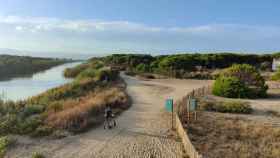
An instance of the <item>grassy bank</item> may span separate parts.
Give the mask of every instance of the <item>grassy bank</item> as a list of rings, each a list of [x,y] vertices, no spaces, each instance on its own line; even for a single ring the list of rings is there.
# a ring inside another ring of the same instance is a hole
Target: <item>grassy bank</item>
[[[10,79],[16,77],[24,77],[33,75],[35,73],[46,70],[52,67],[69,62],[71,61],[63,59],[44,58],[40,58],[23,56],[22,56],[1,55],[0,56],[0,80],[5,80]]]
[[[128,97],[125,91],[125,86],[123,81],[119,77],[118,72],[102,66],[96,68],[96,63],[92,62],[88,62],[81,70],[80,65],[72,69],[65,70],[67,71],[73,71],[78,68],[79,72],[73,78],[73,82],[67,84],[56,88],[51,89],[43,93],[23,101],[17,102],[7,101],[9,102],[0,102],[0,135],[15,134],[27,134],[33,136],[43,136],[50,135],[58,131],[79,132],[84,130],[94,125],[98,124],[103,121],[99,119],[103,114],[104,109],[106,105],[112,106],[113,110],[122,111],[128,107]]]

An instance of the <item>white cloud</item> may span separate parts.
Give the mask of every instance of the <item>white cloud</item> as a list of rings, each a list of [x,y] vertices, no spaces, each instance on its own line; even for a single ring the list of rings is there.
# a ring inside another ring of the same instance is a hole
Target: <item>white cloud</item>
[[[17,26],[14,28],[18,31],[22,31],[24,28],[21,26]]]
[[[10,46],[22,49],[43,49],[67,51],[71,50],[76,51],[94,51],[96,50],[106,52],[116,50],[129,50],[160,51],[164,50],[168,51],[181,50],[193,51],[200,50],[251,50],[249,51],[275,50],[280,49],[280,45],[276,42],[280,40],[280,26],[260,26],[241,24],[210,24],[197,26],[183,27],[169,27],[149,26],[144,24],[126,21],[113,21],[91,20],[69,20],[53,18],[39,17],[0,16],[0,41],[5,41],[9,40]],[[0,44],[0,47],[8,47],[6,46]]]

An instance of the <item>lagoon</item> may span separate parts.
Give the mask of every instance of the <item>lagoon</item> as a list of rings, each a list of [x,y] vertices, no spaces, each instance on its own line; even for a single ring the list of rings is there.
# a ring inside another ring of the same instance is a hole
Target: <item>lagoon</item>
[[[30,97],[41,93],[49,89],[68,83],[72,81],[72,79],[68,79],[63,76],[63,72],[66,68],[70,68],[75,66],[81,63],[82,62],[77,62],[73,63],[69,63],[57,66],[42,72],[37,73],[30,77],[16,78],[10,80],[4,81],[0,81],[0,90],[1,98],[4,100],[11,100],[16,101],[26,99]]]

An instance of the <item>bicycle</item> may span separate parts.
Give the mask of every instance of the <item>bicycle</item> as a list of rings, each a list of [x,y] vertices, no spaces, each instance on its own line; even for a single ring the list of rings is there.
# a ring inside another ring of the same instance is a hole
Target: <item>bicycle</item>
[[[105,118],[104,126],[104,129],[112,129],[110,128],[116,127],[116,123],[114,114],[110,114],[112,115],[108,117],[105,116],[106,120]]]

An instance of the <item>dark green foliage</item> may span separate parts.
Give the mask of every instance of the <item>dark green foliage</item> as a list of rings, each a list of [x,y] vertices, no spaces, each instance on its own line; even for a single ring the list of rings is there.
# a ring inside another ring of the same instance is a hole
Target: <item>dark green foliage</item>
[[[0,120],[0,135],[12,134],[16,132],[17,132],[17,128],[16,126],[18,122],[18,119],[16,114],[7,114],[3,116],[2,116]]]
[[[44,158],[46,157],[42,154],[37,152],[35,152],[33,153],[31,158]]]
[[[74,78],[78,76],[79,75],[81,75],[81,73],[91,73],[93,72],[85,72],[86,69],[88,71],[93,70],[97,70],[103,68],[104,66],[103,62],[99,60],[94,60],[94,61],[81,64],[75,67],[71,68],[69,68],[65,69],[64,74],[65,77],[68,78]],[[83,74],[85,75],[87,74]]]
[[[15,141],[11,138],[7,136],[2,136],[4,137],[0,137],[0,158],[4,158],[5,156],[6,151],[9,146],[11,146],[14,142]]]
[[[262,62],[260,66],[260,70],[265,71],[271,71],[272,69],[272,63],[267,61],[266,62]]]
[[[280,68],[278,68],[276,72],[271,76],[271,79],[275,81],[279,81],[280,79]]]
[[[246,95],[248,90],[245,85],[245,84],[241,82],[238,78],[234,77],[226,77],[222,76],[217,79],[216,80],[213,87],[213,94],[218,96],[222,96],[230,98],[244,98],[248,97]]]
[[[256,68],[247,64],[236,64],[224,70],[215,81],[213,89],[213,94],[220,96],[222,96],[232,98],[251,98],[266,97],[266,92],[268,88],[268,87],[265,83],[264,79],[256,69]]]
[[[119,66],[123,68],[123,69],[130,68],[135,68],[137,65],[142,64],[150,64],[154,59],[155,58],[150,55],[140,54],[115,54],[108,56],[104,58],[105,63],[108,65],[115,66]]]
[[[14,108],[14,110],[5,110],[5,111],[0,118],[0,135],[13,134],[28,134],[34,132],[38,126],[39,127],[43,122],[42,123],[42,118],[40,115],[43,111],[44,108],[41,106],[25,106],[27,107]],[[10,107],[4,103],[0,105],[3,109]]]
[[[15,77],[30,76],[35,73],[46,70],[54,66],[56,66],[70,61],[66,60],[59,59],[45,58],[39,58],[23,56],[22,56],[1,55],[0,56],[0,75],[1,73],[0,79],[2,80],[9,79]]]
[[[43,112],[45,108],[44,106],[40,105],[29,105],[25,106],[25,107],[22,113],[23,113],[23,116],[26,117],[36,114],[39,114]]]
[[[213,111],[225,113],[237,113],[248,114],[252,112],[252,109],[248,102],[243,102],[239,101],[235,101],[217,102],[205,101],[200,103],[201,108],[208,111]]]
[[[35,137],[39,137],[48,136],[52,134],[53,130],[51,127],[45,126],[42,125],[42,126],[37,127],[36,130],[31,133],[31,136]]]
[[[16,125],[15,123],[15,125],[17,129],[17,131],[12,131],[10,132],[15,132],[15,134],[26,134],[33,133],[39,126],[43,124],[41,117],[38,115],[33,115],[35,116],[30,116],[24,119],[20,120],[19,119]]]
[[[73,68],[68,68],[64,70],[64,77],[69,78],[74,78],[78,76],[81,72],[88,68],[88,64],[83,64],[79,65]]]
[[[149,72],[150,70],[150,68],[148,64],[142,64],[142,63],[136,66],[136,71],[139,72]]]
[[[192,72],[201,71],[210,71],[216,69],[220,69],[228,67],[234,64],[248,64],[253,65],[258,68],[268,68],[272,63],[273,58],[272,55],[264,55],[244,54],[222,53],[216,53],[214,54],[186,54],[166,55],[154,56],[138,54],[117,54],[105,57],[101,59],[108,65],[118,67],[123,70],[126,70],[138,72],[150,72],[162,74],[174,77],[183,78],[188,78],[193,76],[197,76],[201,78],[205,78],[207,79],[211,77],[211,74],[195,75],[189,75],[188,73]]]

